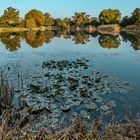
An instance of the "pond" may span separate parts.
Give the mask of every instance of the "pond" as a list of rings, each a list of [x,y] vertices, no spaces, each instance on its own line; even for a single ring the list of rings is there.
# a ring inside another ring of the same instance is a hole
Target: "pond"
[[[129,113],[134,119],[140,112],[140,38],[140,34],[128,34],[124,32],[120,33],[120,35],[114,35],[100,34],[96,32],[92,33],[88,33],[84,31],[74,32],[67,30],[59,30],[55,31],[37,32],[34,31],[18,33],[0,33],[0,65],[4,75],[5,75],[8,80],[10,87],[13,87],[14,93],[12,105],[14,110],[20,110],[20,116],[26,115],[33,128],[37,129],[42,126],[47,128],[49,130],[56,130],[68,126],[71,120],[78,115],[87,120],[89,124],[96,118],[101,116],[105,116],[109,117],[112,112],[120,118]]]

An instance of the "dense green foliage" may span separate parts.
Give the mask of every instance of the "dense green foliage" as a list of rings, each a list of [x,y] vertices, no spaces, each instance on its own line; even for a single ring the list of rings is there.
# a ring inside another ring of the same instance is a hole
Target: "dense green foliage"
[[[58,18],[54,20],[54,26],[65,28],[69,28],[69,27],[71,23],[71,19],[70,18],[66,18],[62,19],[60,18]]]
[[[102,24],[118,24],[120,22],[121,18],[121,14],[119,10],[115,9],[114,10],[112,9],[108,9],[101,11],[101,12],[99,16],[99,19]]]
[[[78,12],[80,13],[76,12],[75,11],[75,15],[73,17],[72,15],[73,23],[78,26],[84,25],[84,24],[89,22],[90,21],[89,17],[91,16],[89,15],[88,15],[84,12]]]
[[[46,26],[50,26],[54,25],[54,20],[49,13],[45,13],[44,16],[45,14],[45,18],[44,25]]]
[[[136,8],[132,14],[132,18],[135,25],[140,25],[140,8]]]
[[[120,24],[123,28],[124,27],[128,25],[132,25],[133,24],[133,20],[132,17],[125,16],[125,18],[124,16]]]

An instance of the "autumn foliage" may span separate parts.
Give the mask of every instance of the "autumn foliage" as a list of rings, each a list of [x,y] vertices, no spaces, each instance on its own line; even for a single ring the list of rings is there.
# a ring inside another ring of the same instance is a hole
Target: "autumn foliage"
[[[114,24],[118,24],[123,27],[129,25],[140,25],[140,8],[136,8],[132,13],[130,17],[127,16],[123,17],[122,18],[121,12],[117,9],[105,9],[100,12],[99,17],[92,17],[88,14],[85,12],[75,12],[73,16],[69,17],[61,18],[53,18],[50,14],[46,12],[44,13],[38,10],[34,9],[30,10],[25,16],[26,17],[22,18],[21,19],[19,10],[16,9],[11,7],[8,7],[3,13],[1,17],[0,18],[0,26],[3,27],[24,27],[31,28],[43,26],[48,26],[46,27],[54,26],[56,27],[69,29],[71,27],[81,28],[82,27],[94,26],[96,27],[100,25]]]

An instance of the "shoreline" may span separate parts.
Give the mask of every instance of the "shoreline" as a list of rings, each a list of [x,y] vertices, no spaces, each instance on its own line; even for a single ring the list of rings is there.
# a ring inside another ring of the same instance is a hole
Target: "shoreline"
[[[122,32],[133,33],[140,33],[140,26],[135,27],[134,25],[132,26],[125,27],[121,27],[118,25],[101,25],[97,27],[92,26],[94,27],[90,27],[86,28],[88,27],[81,28],[73,27],[64,29],[64,28],[51,26],[49,27],[42,26],[38,27],[31,28],[21,27],[0,27],[0,33],[13,32],[19,32],[34,31],[46,31],[61,30],[66,30],[79,31],[77,32],[82,31],[86,31],[90,33],[92,33],[96,31],[102,34],[117,35],[121,32],[124,31]]]

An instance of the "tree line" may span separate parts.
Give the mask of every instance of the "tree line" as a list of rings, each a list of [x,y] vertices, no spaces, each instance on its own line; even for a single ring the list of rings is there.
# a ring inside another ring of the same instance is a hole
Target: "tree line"
[[[0,26],[3,27],[25,27],[30,28],[44,26],[54,26],[64,28],[69,28],[73,26],[80,27],[85,27],[90,25],[96,27],[103,24],[118,24],[123,27],[127,26],[128,25],[140,25],[140,8],[136,8],[132,13],[130,17],[127,16],[123,17],[122,16],[121,12],[117,9],[106,9],[101,11],[99,15],[99,17],[92,17],[85,12],[75,12],[73,16],[69,18],[68,17],[61,19],[63,18],[53,18],[48,12],[44,13],[38,10],[34,9],[31,10],[27,13],[26,13],[24,18],[22,18],[21,19],[19,10],[16,9],[11,7],[8,7],[3,13],[1,17],[0,18]]]

